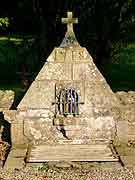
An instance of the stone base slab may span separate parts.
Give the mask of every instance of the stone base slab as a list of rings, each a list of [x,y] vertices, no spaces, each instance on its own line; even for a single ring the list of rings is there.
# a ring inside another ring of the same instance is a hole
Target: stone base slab
[[[29,147],[25,144],[19,144],[17,145],[13,145],[6,161],[4,166],[4,170],[8,170],[10,169],[12,170],[16,168],[17,169],[21,169],[25,167],[25,159],[27,151],[27,147]]]
[[[97,145],[51,145],[53,146],[47,145],[43,145],[31,147],[28,158],[27,158],[26,162],[30,163],[37,162],[41,162],[58,161],[88,161],[92,162],[97,161],[118,161],[118,158],[116,154],[115,155],[113,150],[112,152],[112,148],[105,144],[100,145],[96,144]]]

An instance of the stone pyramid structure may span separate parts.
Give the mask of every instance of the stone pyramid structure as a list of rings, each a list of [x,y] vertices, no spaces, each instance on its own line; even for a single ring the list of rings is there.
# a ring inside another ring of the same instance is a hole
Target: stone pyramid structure
[[[72,17],[72,13],[68,12],[68,18],[62,18],[62,23],[67,23],[67,32],[62,42],[58,48],[55,48],[48,58],[41,70],[33,82],[20,103],[17,108],[18,116],[23,122],[23,133],[25,141],[35,144],[80,144],[109,143],[114,140],[116,133],[116,128],[118,116],[117,111],[118,103],[117,99],[105,79],[99,71],[94,63],[92,58],[88,51],[83,47],[81,47],[76,38],[73,29],[73,23],[77,23],[77,19]]]

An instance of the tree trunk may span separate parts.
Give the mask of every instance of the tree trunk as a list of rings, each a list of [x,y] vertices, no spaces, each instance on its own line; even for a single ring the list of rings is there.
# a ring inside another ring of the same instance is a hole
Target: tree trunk
[[[39,58],[42,62],[43,61],[45,56],[47,52],[48,42],[47,23],[47,15],[45,18],[43,11],[43,10],[40,3],[39,4],[39,0],[33,0],[33,12],[34,12],[38,28],[37,32],[37,36],[38,35],[36,43],[39,53]]]
[[[98,37],[97,40],[96,56],[96,64],[99,69],[103,64],[109,64],[111,59],[112,46],[111,39],[110,41],[109,36],[105,35],[99,35],[101,36],[96,36]]]

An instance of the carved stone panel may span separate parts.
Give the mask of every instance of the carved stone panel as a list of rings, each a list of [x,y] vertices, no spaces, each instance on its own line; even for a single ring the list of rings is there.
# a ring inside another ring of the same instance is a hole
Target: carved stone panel
[[[65,61],[65,57],[66,53],[65,49],[61,48],[56,48],[55,53],[55,61],[58,62],[64,62]]]
[[[81,63],[85,62],[90,63],[90,58],[92,61],[92,57],[90,56],[85,48],[77,48],[73,50],[73,62],[80,63]]]

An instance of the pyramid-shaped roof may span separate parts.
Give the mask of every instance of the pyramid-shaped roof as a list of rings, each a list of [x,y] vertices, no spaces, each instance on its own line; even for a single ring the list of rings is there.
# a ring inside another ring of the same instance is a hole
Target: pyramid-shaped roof
[[[83,92],[83,99],[87,105],[87,106],[104,107],[110,108],[118,105],[117,99],[111,89],[102,75],[94,63],[92,58],[86,48],[81,47],[76,38],[73,29],[73,23],[77,23],[76,18],[72,18],[72,13],[68,11],[68,19],[64,18],[62,22],[68,23],[67,30],[66,34],[62,42],[59,47],[54,49],[50,55],[42,68],[26,93],[24,97],[17,108],[21,110],[32,109],[48,109],[52,108],[52,104],[55,98],[55,87],[57,83],[61,83],[65,84],[69,83],[74,84],[81,84],[80,86]]]

